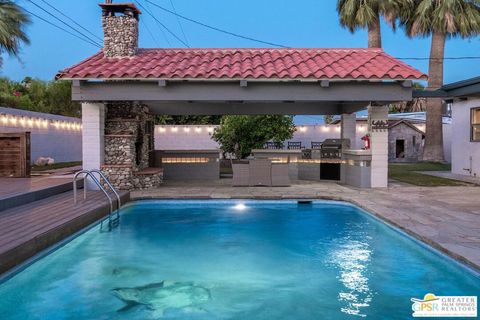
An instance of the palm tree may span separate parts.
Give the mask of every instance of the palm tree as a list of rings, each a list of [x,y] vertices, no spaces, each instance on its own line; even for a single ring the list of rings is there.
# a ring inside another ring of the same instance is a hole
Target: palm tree
[[[392,103],[389,107],[389,112],[394,113],[402,113],[421,112],[425,112],[426,110],[426,98],[413,98],[412,100],[408,101],[403,101]],[[418,83],[414,83],[413,88],[417,90],[425,90],[425,88],[422,84]]]
[[[9,0],[0,0],[0,54],[5,52],[13,56],[18,56],[20,49],[20,44],[23,43],[28,44],[29,40],[24,30],[25,26],[31,22],[27,14],[16,4]],[[2,62],[1,55],[0,57],[0,66]]]
[[[340,24],[344,27],[348,28],[353,34],[354,30],[367,28],[368,32],[368,48],[382,48],[380,17],[383,16],[386,22],[390,24],[395,31],[396,22],[397,18],[405,20],[404,14],[413,4],[413,0],[338,0],[337,5],[337,9],[340,19]]]
[[[426,37],[431,35],[431,43],[429,63],[429,77],[427,90],[435,90],[441,87],[443,83],[444,52],[446,39],[452,37],[458,37],[467,38],[480,34],[480,0],[414,0],[414,6],[409,15],[400,18],[402,24],[405,26],[407,34],[411,37],[416,36],[421,36]],[[442,100],[439,98],[429,98],[427,101],[426,135],[423,159],[427,161],[443,161],[442,107]]]

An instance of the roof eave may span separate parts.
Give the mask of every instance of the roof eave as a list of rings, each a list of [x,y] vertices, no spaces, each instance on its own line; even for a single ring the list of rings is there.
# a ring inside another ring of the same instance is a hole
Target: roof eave
[[[412,81],[425,80],[427,79],[411,77],[413,78],[240,78],[242,77],[234,78],[137,78],[133,77],[129,78],[128,77],[116,78],[92,78],[64,77],[58,74],[55,79],[57,80],[72,81],[124,81],[143,81],[148,82],[164,80],[165,81],[180,82],[184,81],[197,82],[224,82],[245,80],[249,82],[318,82],[322,81],[343,82],[350,82],[354,81],[363,82],[395,82]]]

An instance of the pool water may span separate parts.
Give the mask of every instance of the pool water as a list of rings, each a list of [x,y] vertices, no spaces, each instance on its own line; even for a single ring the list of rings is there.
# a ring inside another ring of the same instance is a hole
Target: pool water
[[[480,279],[477,275],[409,238],[353,206],[334,202],[315,202],[311,204],[299,204],[293,201],[146,201],[131,204],[122,210],[120,226],[109,233],[100,233],[97,225],[0,284],[0,319],[288,319],[355,319],[365,317],[373,319],[411,319],[411,297],[422,298],[428,291],[438,295],[480,295]]]

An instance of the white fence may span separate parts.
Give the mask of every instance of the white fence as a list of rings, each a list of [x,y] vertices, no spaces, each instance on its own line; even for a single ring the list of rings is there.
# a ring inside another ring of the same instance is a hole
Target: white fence
[[[81,161],[82,157],[82,128],[81,119],[16,109],[0,107],[0,132],[31,132],[31,158],[32,164],[38,157],[51,157],[57,162]]]
[[[219,149],[218,143],[211,139],[211,135],[217,126],[211,125],[202,125],[198,126],[192,125],[157,125],[155,129],[155,150],[200,150]],[[330,138],[340,138],[340,125],[305,125],[303,126],[297,126],[297,129],[292,139],[286,141],[285,147],[289,141],[301,142],[303,147],[310,148],[312,142],[320,142]],[[367,124],[357,124],[357,141],[351,148],[360,148],[362,145],[361,137],[365,135],[367,131]]]

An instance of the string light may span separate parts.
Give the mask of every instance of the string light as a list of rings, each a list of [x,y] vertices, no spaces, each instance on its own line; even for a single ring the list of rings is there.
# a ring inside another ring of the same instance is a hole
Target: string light
[[[358,127],[358,131],[360,132],[364,132],[366,130],[365,126],[361,125],[359,126]]]
[[[12,125],[16,125],[17,123],[17,119],[16,117],[12,115],[10,118],[10,122]]]

